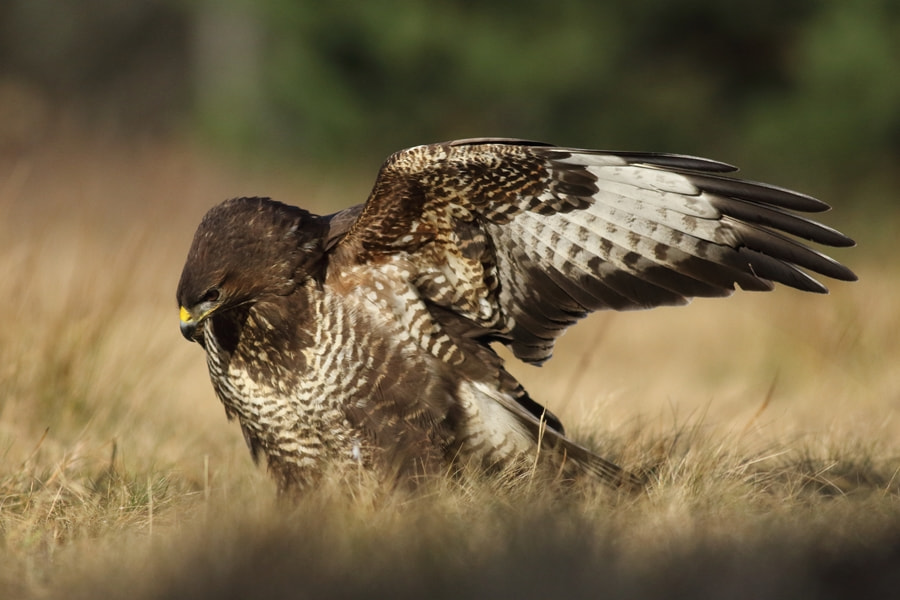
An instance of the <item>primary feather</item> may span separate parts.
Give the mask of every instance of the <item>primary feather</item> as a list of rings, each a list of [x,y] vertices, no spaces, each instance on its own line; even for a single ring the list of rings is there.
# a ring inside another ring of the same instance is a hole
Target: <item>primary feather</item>
[[[813,274],[851,282],[856,277],[848,268],[800,242],[797,238],[828,246],[851,246],[854,242],[835,230],[794,213],[823,211],[829,207],[814,198],[765,184],[728,178],[729,165],[687,156],[579,150],[512,140],[465,140],[405,149],[386,160],[366,203],[323,218],[264,198],[230,199],[210,210],[197,230],[177,292],[184,335],[204,345],[214,387],[230,416],[237,416],[254,455],[264,455],[282,488],[308,484],[330,463],[361,463],[391,477],[441,471],[465,461],[497,469],[533,461],[539,445],[569,472],[588,471],[614,483],[635,482],[632,476],[566,438],[559,420],[527,395],[489,345],[501,340],[522,360],[539,363],[550,358],[555,340],[578,319],[597,309],[623,310],[682,304],[697,296],[727,296],[736,289],[771,290],[776,282],[814,293],[827,291]]]

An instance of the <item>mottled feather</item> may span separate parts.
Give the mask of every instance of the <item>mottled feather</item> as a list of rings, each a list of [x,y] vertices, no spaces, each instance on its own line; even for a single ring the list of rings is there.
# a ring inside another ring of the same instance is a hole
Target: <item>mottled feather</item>
[[[854,245],[848,237],[795,212],[820,212],[829,207],[815,198],[773,186],[726,177],[730,165],[688,156],[569,149],[531,142],[481,139],[414,147],[394,154],[384,164],[366,203],[323,218],[264,198],[234,199],[211,209],[198,229],[178,288],[183,334],[205,346],[213,385],[229,416],[237,418],[254,455],[264,455],[283,489],[309,484],[330,464],[354,463],[374,468],[390,479],[445,471],[450,465],[474,462],[489,469],[531,463],[539,446],[569,474],[586,471],[618,485],[635,479],[567,438],[558,419],[533,400],[507,371],[489,343],[501,340],[522,360],[539,363],[550,358],[555,341],[573,322],[598,309],[622,310],[682,304],[697,296],[727,296],[738,286],[746,290],[771,290],[776,282],[814,293],[827,291],[814,275],[849,281],[856,279],[849,269],[798,240],[839,247]]]

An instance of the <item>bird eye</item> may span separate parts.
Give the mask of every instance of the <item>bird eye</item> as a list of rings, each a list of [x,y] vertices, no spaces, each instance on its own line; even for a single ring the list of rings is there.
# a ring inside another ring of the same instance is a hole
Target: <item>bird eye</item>
[[[201,303],[207,303],[214,302],[218,300],[220,296],[219,290],[215,288],[210,288],[201,298]]]

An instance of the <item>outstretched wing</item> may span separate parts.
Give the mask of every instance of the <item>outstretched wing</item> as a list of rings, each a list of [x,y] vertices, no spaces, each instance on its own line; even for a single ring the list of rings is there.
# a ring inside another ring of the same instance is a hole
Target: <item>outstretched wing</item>
[[[723,163],[677,155],[580,150],[512,140],[466,140],[410,148],[392,155],[383,166],[368,200],[337,248],[357,264],[402,258],[418,291],[426,301],[454,311],[488,334],[506,341],[520,359],[538,363],[550,357],[555,339],[581,316],[598,309],[620,310],[682,304],[696,296],[728,296],[737,285],[746,290],[771,290],[776,282],[807,291],[824,293],[828,290],[805,271],[841,280],[855,280],[855,275],[845,266],[799,242],[799,238],[830,246],[852,246],[855,242],[835,230],[794,213],[825,211],[830,207],[814,198],[773,186],[722,176],[735,168]]]

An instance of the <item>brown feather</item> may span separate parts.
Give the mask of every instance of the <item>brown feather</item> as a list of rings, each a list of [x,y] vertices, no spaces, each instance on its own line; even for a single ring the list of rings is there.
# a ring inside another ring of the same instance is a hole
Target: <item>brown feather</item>
[[[367,202],[323,218],[264,198],[233,199],[211,209],[198,228],[177,291],[183,334],[205,346],[212,383],[229,416],[238,419],[253,456],[263,455],[282,489],[310,485],[330,465],[362,465],[393,481],[443,471],[464,461],[495,469],[533,460],[537,453],[569,474],[590,473],[614,485],[635,484],[635,478],[567,438],[560,420],[535,401],[507,371],[489,343],[505,342],[521,360],[538,363],[550,358],[556,338],[590,311],[683,304],[697,296],[728,296],[734,289],[771,290],[776,282],[815,293],[826,290],[810,273],[848,281],[856,278],[849,269],[794,238],[836,247],[854,244],[843,234],[795,213],[824,211],[825,203],[785,189],[725,177],[731,165],[688,156],[579,150],[516,140],[473,139],[411,148],[394,154],[383,165]]]

